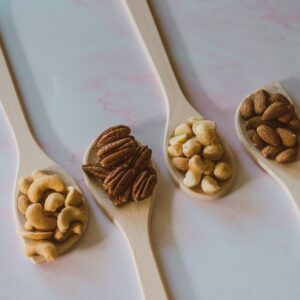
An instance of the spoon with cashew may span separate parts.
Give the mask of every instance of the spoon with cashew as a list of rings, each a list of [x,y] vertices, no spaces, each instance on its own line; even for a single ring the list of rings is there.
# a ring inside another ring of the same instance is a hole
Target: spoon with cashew
[[[54,162],[47,156],[36,142],[30,130],[22,108],[20,99],[15,87],[12,75],[9,70],[8,64],[4,52],[0,44],[0,101],[12,129],[17,146],[18,154],[18,167],[16,179],[19,183],[15,188],[15,199],[13,202],[13,207],[17,229],[24,243],[25,251],[25,255],[29,256],[34,263],[40,263],[53,260],[56,257],[61,255],[71,248],[78,240],[86,229],[88,221],[87,206],[86,202],[73,178],[60,166]],[[66,204],[66,200],[62,194],[69,195],[72,191],[68,190],[66,186],[72,186],[80,195],[81,201],[80,206]],[[72,221],[79,219],[81,223],[80,228],[80,233],[77,226],[77,233],[69,237],[65,241],[55,244],[52,240],[65,238]],[[41,200],[49,191],[60,193],[60,197],[49,195],[50,199],[47,199],[46,206],[50,211],[42,207]],[[53,206],[54,202],[62,209],[60,201],[64,201],[65,208],[56,213],[57,207]],[[84,218],[78,211],[80,207],[84,213]],[[57,231],[54,238],[54,231],[57,227],[63,231]],[[40,169],[43,172],[33,172]],[[75,218],[73,214],[77,214]]]
[[[300,162],[298,153],[299,147],[297,135],[293,134],[291,130],[297,132],[300,128],[299,113],[295,107],[292,100],[279,82],[273,82],[264,86],[245,97],[239,106],[236,111],[235,120],[236,132],[242,144],[253,160],[279,183],[284,188],[299,207],[300,204],[299,199],[300,189],[299,185],[300,169]],[[258,98],[265,90],[270,96],[269,100],[270,104],[264,111],[261,121],[258,116],[250,118],[253,113],[251,106],[246,103],[254,99],[254,105],[260,102]],[[265,138],[261,131],[265,126],[270,131],[272,136],[279,137],[278,144],[273,146],[267,145],[268,140],[262,142],[258,134],[254,140],[252,136],[249,136],[249,132],[255,130],[260,133],[260,137]],[[284,108],[283,102],[289,107],[293,107],[293,113],[289,116],[288,108]],[[277,127],[273,132],[272,127]],[[276,119],[272,118],[271,112]],[[271,97],[276,100],[276,101],[271,100]],[[281,128],[289,128],[284,130]]]
[[[164,139],[164,156],[170,173],[173,179],[184,192],[189,195],[196,198],[212,199],[220,197],[226,194],[230,189],[234,183],[236,172],[236,163],[231,149],[225,140],[221,138],[218,139],[218,144],[222,143],[224,150],[224,157],[226,161],[231,167],[231,176],[227,180],[222,181],[218,189],[212,189],[211,181],[216,186],[216,180],[211,176],[207,176],[203,172],[196,174],[189,169],[185,177],[182,172],[175,167],[172,161],[173,159],[169,157],[168,150],[169,141],[174,134],[175,128],[181,124],[186,124],[188,119],[192,117],[194,121],[202,121],[204,118],[189,104],[180,87],[173,71],[171,65],[147,2],[147,0],[125,0],[129,13],[142,40],[149,56],[153,64],[163,91],[165,100],[167,105],[167,121]],[[183,133],[179,141],[180,147],[187,140]],[[195,185],[203,179],[208,192],[204,192],[203,183]],[[196,158],[199,162],[199,157]]]

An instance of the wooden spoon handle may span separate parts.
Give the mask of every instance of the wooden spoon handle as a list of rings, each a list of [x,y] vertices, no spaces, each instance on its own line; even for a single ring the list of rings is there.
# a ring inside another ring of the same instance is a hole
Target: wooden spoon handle
[[[3,49],[0,43],[0,101],[10,124],[14,134],[16,142],[21,154],[21,152],[27,155],[32,155],[32,150],[40,147],[37,145],[29,128],[22,108],[20,102],[14,83],[13,78],[10,72]]]
[[[150,242],[148,230],[144,226],[145,230],[142,230],[142,227],[138,227],[140,224],[134,224],[137,226],[136,230],[131,230],[124,233],[130,245],[139,277],[139,281],[144,294],[144,300],[167,300],[168,297],[166,292],[152,251],[152,247]]]
[[[156,25],[147,2],[147,0],[125,0],[127,7],[139,33],[144,43],[146,49],[153,63],[162,88],[165,94],[165,98],[168,104],[168,114],[172,115],[174,109],[178,108],[178,113],[182,105],[191,106],[186,100],[181,90],[164,47]]]

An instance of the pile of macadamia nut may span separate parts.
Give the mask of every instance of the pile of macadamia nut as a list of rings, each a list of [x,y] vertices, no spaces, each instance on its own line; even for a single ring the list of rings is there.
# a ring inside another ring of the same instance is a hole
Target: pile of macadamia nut
[[[224,148],[218,136],[217,131],[216,123],[209,120],[205,120],[201,117],[190,117],[185,124],[183,123],[177,126],[174,132],[174,136],[169,139],[168,153],[172,160],[173,165],[180,171],[185,173],[183,180],[184,185],[190,188],[196,187],[200,185],[202,190],[205,194],[213,194],[218,192],[221,188],[222,182],[230,178],[232,174],[231,166],[228,162],[224,161]]]
[[[62,178],[56,174],[49,174],[39,171],[35,171],[28,177],[20,179],[18,183],[19,193],[17,201],[18,210],[24,217],[24,229],[17,232],[25,239],[25,253],[26,257],[41,256],[48,262],[52,261],[60,254],[58,248],[62,249],[64,245],[73,236],[74,242],[81,236],[88,222],[88,214],[84,199],[81,193],[73,186],[66,186]]]

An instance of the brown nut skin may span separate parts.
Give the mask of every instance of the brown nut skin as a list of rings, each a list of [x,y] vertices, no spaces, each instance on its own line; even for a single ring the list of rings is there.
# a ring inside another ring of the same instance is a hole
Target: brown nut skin
[[[295,117],[288,122],[288,127],[294,131],[297,132],[300,130],[300,121],[298,117]]]
[[[277,128],[276,130],[278,134],[280,137],[282,144],[287,147],[294,147],[297,143],[298,140],[296,134],[290,130],[285,128]]]
[[[282,145],[276,146],[275,146],[268,145],[264,147],[261,152],[264,157],[267,158],[271,159],[275,159],[275,158],[278,154],[284,150],[284,147]]]
[[[288,107],[288,111],[284,114],[278,117],[277,120],[282,123],[284,123],[284,124],[289,122],[294,116],[295,112],[294,106],[291,104],[289,104]]]
[[[288,110],[288,105],[282,102],[275,102],[271,104],[271,105],[267,107],[262,116],[262,120],[265,121],[275,120],[276,119],[287,112]]]
[[[253,100],[251,96],[247,98],[242,102],[240,109],[240,116],[245,119],[248,119],[253,116],[254,112],[254,109]]]
[[[257,128],[257,132],[260,138],[266,143],[270,145],[276,146],[280,144],[280,138],[278,134],[272,127],[265,125],[261,125]]]
[[[118,125],[109,128],[100,134],[98,138],[96,140],[95,144],[97,147],[101,147],[107,144],[118,140],[129,136],[131,131],[131,130],[128,126],[122,125]]]
[[[263,114],[263,113],[267,107],[268,103],[268,97],[269,97],[268,93],[264,90],[260,90],[256,92],[253,98],[254,108],[254,110],[255,114],[259,115]]]
[[[290,104],[289,100],[282,94],[280,93],[273,93],[275,94],[271,94],[269,98],[269,102],[272,103],[277,102],[281,102],[285,104]]]
[[[251,130],[247,130],[249,131],[247,132],[250,139],[257,148],[260,149],[260,150],[264,148],[266,144],[265,143],[259,136],[257,132],[253,129],[249,129]]]
[[[289,163],[295,160],[297,156],[297,150],[294,148],[289,148],[279,153],[276,157],[276,162],[283,164]]]

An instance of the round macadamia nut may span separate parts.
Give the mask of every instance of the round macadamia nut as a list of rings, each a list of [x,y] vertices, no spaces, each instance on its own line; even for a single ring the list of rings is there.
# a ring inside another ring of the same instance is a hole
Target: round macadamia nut
[[[226,162],[220,162],[218,163],[217,163],[214,169],[214,174],[217,179],[224,180],[229,179],[232,173],[232,171],[230,165]]]

